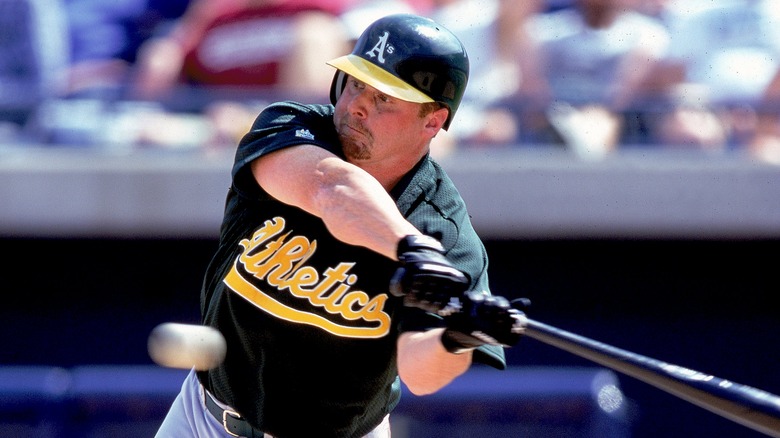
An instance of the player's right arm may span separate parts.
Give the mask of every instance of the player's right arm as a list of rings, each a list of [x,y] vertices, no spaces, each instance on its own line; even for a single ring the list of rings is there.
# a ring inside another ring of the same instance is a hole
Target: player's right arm
[[[258,184],[271,196],[284,203],[295,206],[322,219],[334,237],[348,244],[363,246],[393,259],[397,259],[397,244],[404,236],[422,234],[402,216],[393,200],[377,180],[365,171],[318,146],[304,144],[275,151],[254,160],[251,164],[252,173]]]

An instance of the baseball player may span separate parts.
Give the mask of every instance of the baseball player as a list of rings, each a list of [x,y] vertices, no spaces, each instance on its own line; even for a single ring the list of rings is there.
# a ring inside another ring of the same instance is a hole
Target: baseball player
[[[451,33],[431,20],[414,15],[391,15],[373,22],[359,38],[352,53],[328,62],[337,69],[331,87],[331,105],[308,105],[292,102],[274,103],[262,111],[237,148],[218,249],[207,270],[201,295],[203,322],[219,330],[227,340],[227,356],[217,368],[190,373],[159,430],[158,437],[390,437],[389,414],[399,402],[402,381],[414,394],[429,394],[441,389],[477,361],[502,369],[506,366],[502,348],[516,344],[522,330],[522,315],[503,298],[488,294],[487,253],[471,225],[464,203],[450,179],[428,153],[432,137],[450,125],[466,88],[469,60],[461,42]]]

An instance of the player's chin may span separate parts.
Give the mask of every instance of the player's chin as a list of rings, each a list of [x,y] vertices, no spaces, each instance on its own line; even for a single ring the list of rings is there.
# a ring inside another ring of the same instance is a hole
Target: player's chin
[[[367,160],[371,158],[371,150],[368,144],[362,142],[347,140],[342,139],[342,149],[346,158],[350,161],[360,161]]]
[[[344,154],[349,160],[363,160],[371,158],[371,147],[370,138],[363,133],[345,125],[339,131],[339,136]]]

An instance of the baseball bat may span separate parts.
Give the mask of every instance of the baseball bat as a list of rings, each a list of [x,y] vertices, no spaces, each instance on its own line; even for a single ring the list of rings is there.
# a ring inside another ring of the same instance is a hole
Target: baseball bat
[[[733,382],[627,351],[532,320],[527,318],[524,335],[607,367],[637,379],[737,423],[773,437],[780,437],[780,397],[762,390]]]

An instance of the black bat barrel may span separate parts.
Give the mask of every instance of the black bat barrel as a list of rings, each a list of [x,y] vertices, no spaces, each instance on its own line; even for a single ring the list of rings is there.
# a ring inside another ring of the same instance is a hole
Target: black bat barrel
[[[525,329],[524,335],[592,361],[637,379],[726,418],[767,435],[780,438],[780,396],[752,387],[733,382],[627,351],[529,319]]]

